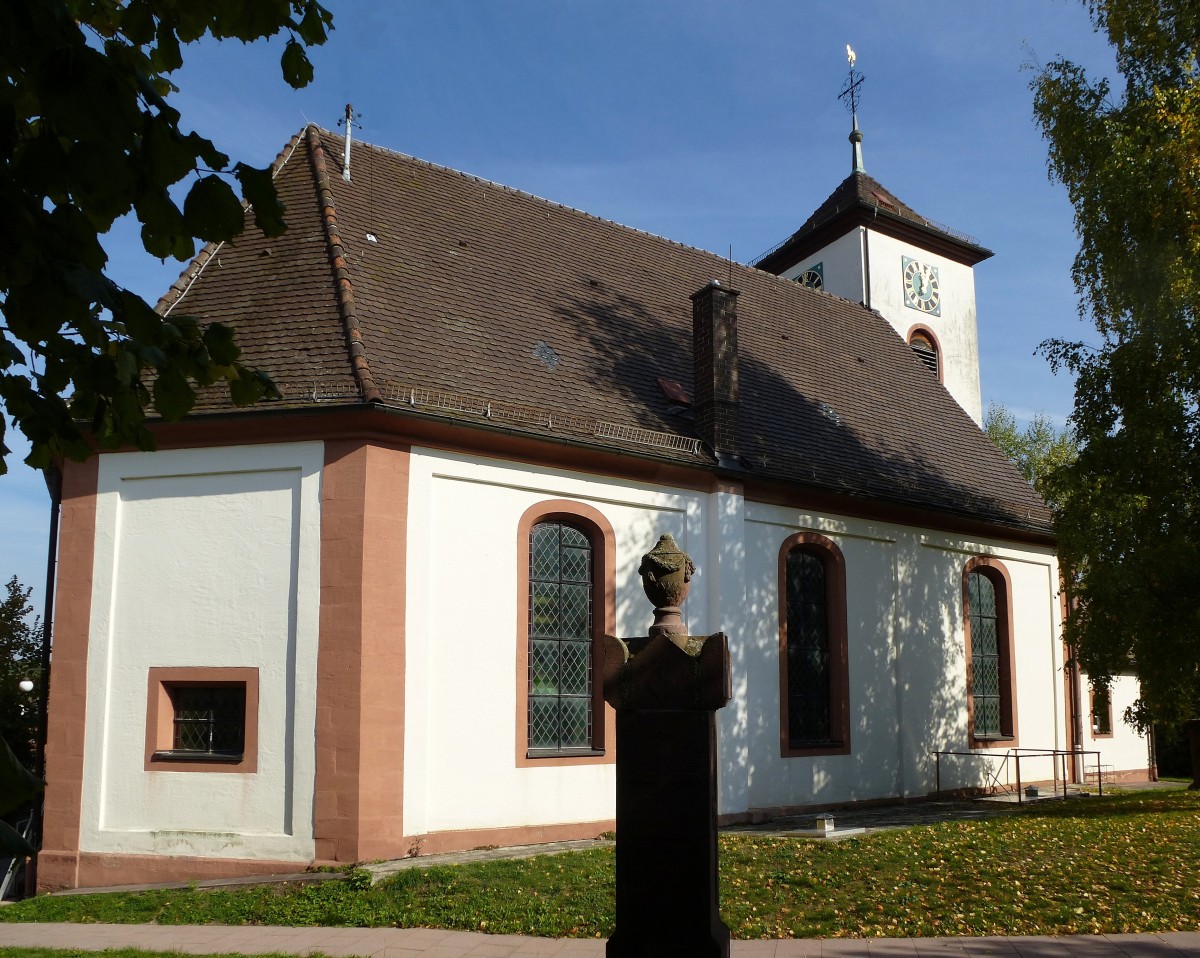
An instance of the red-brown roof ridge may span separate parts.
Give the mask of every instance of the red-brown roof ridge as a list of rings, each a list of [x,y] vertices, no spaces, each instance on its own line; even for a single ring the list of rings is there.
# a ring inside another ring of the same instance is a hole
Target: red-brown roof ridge
[[[329,179],[328,165],[325,161],[325,151],[319,133],[310,125],[306,130],[306,138],[321,210],[321,217],[327,243],[329,259],[335,285],[339,312],[343,325],[349,362],[362,399],[366,402],[378,402],[382,397],[370,368],[354,295],[353,283],[346,263],[345,252],[338,225],[335,202]]]

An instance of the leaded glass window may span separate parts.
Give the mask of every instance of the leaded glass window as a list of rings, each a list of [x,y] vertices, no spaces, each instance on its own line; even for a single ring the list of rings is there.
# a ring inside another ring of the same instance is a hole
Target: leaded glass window
[[[245,685],[231,686],[177,686],[170,689],[170,696],[174,710],[173,751],[201,755],[240,756],[244,749],[246,702]]]
[[[831,741],[831,674],[829,626],[825,563],[819,555],[800,549],[793,549],[787,556],[786,578],[788,729],[790,743],[795,746],[811,743],[824,743]]]
[[[532,527],[530,543],[530,609],[528,719],[530,750],[558,750],[591,749],[593,740],[592,619],[593,555],[591,541],[581,530],[562,522],[543,522]]]
[[[968,596],[970,615],[973,714],[975,719],[973,733],[976,739],[995,738],[1003,734],[1001,724],[1001,678],[1000,640],[995,586],[986,574],[971,571],[968,575]]]

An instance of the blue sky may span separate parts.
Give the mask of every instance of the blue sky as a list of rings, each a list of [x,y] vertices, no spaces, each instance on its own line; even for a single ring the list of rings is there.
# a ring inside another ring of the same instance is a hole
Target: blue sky
[[[1046,146],[1032,120],[1031,67],[1065,55],[1097,72],[1112,74],[1112,54],[1076,0],[941,0],[833,2],[814,0],[326,0],[337,24],[328,44],[312,53],[317,80],[303,91],[290,91],[279,77],[281,44],[203,44],[187,51],[175,103],[185,121],[235,158],[266,166],[305,121],[334,128],[349,101],[363,116],[358,138],[506,184],[625,224],[747,262],[788,236],[850,171],[849,116],[837,98],[846,75],[845,45],[852,44],[865,77],[860,114],[866,170],[917,212],[975,237],[996,255],[976,268],[983,398],[1007,405],[1022,421],[1040,410],[1061,423],[1071,410],[1071,385],[1034,352],[1046,337],[1087,338],[1090,329],[1078,320],[1069,267],[1077,247],[1065,191],[1046,176]],[[15,574],[42,599],[49,503],[41,476],[19,462],[25,450],[10,432],[10,473],[0,479],[0,579]],[[157,262],[141,250],[135,229],[118,225],[108,241],[111,274],[153,302],[176,278],[182,264]]]

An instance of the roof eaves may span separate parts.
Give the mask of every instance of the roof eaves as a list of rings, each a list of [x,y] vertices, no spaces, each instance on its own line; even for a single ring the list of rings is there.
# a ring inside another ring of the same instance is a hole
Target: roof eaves
[[[324,149],[317,129],[310,125],[306,131],[311,165],[316,184],[331,268],[335,284],[339,313],[342,320],[351,370],[363,401],[370,403],[381,402],[382,395],[374,380],[369,364],[357,313],[353,287],[338,226],[336,211]]]

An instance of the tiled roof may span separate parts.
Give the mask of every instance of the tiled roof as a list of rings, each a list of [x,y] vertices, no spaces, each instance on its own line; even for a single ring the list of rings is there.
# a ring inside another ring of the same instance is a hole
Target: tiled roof
[[[991,256],[991,252],[979,245],[975,239],[919,214],[865,172],[856,171],[851,173],[792,235],[759,258],[754,266],[772,272],[781,272],[790,266],[812,241],[819,243],[826,232],[837,224],[855,225],[852,221],[865,218],[876,228],[909,228],[936,240],[957,259],[973,264]]]
[[[163,307],[235,325],[245,360],[269,371],[284,392],[283,408],[379,401],[418,417],[451,417],[479,425],[648,455],[703,468],[715,462],[657,380],[672,380],[692,396],[691,295],[715,277],[737,289],[741,398],[741,452],[750,476],[1044,532],[1049,529],[1047,508],[880,315],[859,305],[700,251],[458,172],[365,144],[354,144],[350,184],[341,179],[342,144],[336,134],[311,129],[282,154],[276,184],[287,206],[288,232],[266,240],[251,227],[236,241],[205,251]],[[202,409],[225,409],[213,394]]]

